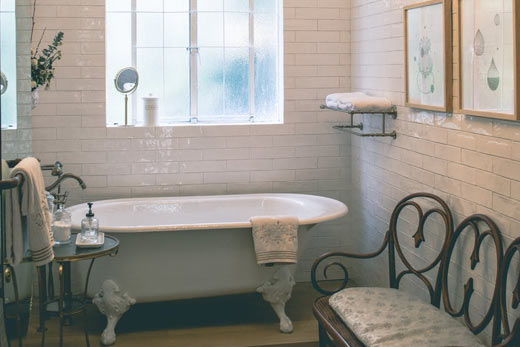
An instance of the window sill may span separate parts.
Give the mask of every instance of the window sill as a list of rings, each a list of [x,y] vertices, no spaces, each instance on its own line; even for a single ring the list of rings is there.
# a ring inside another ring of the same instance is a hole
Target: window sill
[[[182,122],[162,123],[158,125],[147,125],[143,124],[129,125],[123,125],[107,124],[106,128],[150,128],[173,127],[195,127],[199,126],[203,127],[220,126],[249,126],[272,125],[284,125],[283,121],[271,122],[233,122],[225,123],[217,121],[212,122],[208,121],[204,122],[200,121],[196,123]]]

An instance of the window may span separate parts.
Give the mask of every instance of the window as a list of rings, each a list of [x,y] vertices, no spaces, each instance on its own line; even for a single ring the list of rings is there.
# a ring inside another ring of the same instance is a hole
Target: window
[[[0,64],[3,82],[1,88],[6,88],[4,93],[1,96],[1,118],[2,120],[1,129],[12,129],[16,128],[17,122],[17,85],[16,62],[16,27],[15,4],[15,0],[2,0],[0,3]]]
[[[124,97],[114,89],[114,77],[120,69],[130,66],[135,67],[139,74],[139,85],[136,92],[129,97],[129,117],[135,125],[143,122],[143,105],[142,98],[151,94],[159,98],[161,124],[188,123],[274,123],[282,121],[283,98],[282,19],[281,0],[106,0],[106,83],[107,125],[124,124]]]

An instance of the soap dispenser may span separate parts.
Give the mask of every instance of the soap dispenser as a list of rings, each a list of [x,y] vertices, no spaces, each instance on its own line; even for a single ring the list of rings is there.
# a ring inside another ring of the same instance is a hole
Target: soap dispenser
[[[94,217],[94,213],[92,211],[92,207],[93,203],[88,203],[89,210],[87,214],[86,213],[86,218],[83,219],[81,223],[81,238],[82,242],[89,243],[97,243],[98,239],[99,221]]]

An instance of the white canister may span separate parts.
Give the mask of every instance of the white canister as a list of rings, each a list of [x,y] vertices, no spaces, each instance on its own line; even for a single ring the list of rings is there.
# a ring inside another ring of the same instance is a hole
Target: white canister
[[[144,126],[155,126],[159,125],[159,98],[150,94],[146,97],[143,97],[144,121]]]

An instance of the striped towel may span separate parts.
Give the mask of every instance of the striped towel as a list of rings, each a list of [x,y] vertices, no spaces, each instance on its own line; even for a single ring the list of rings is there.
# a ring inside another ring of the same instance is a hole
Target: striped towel
[[[253,239],[256,255],[256,260],[259,265],[266,264],[280,263],[289,264],[295,264],[297,261],[298,239],[297,234],[299,223],[298,217],[280,216],[278,217],[251,217]]]
[[[24,179],[22,185],[14,189],[9,190],[6,197],[6,240],[7,256],[10,263],[17,264],[21,262],[28,240],[28,247],[31,251],[32,261],[37,266],[45,265],[54,259],[54,255],[52,246],[54,244],[51,232],[51,217],[46,198],[44,181],[39,162],[34,158],[24,158],[16,167],[11,170],[10,176],[13,177],[18,174],[22,175]]]

